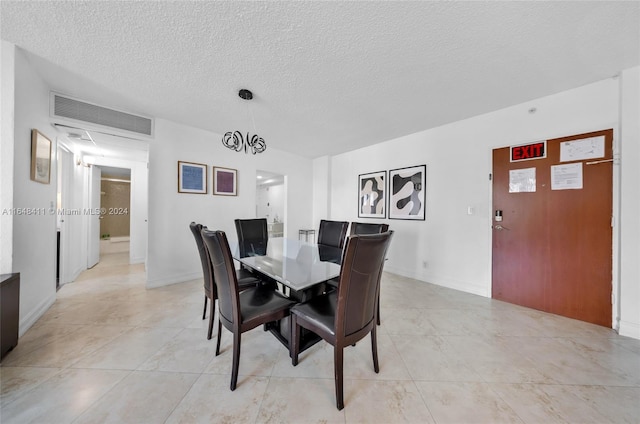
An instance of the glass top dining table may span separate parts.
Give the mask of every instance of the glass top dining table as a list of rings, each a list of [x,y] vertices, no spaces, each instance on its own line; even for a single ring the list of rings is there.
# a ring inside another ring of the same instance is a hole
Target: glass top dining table
[[[304,291],[318,284],[339,276],[342,253],[341,249],[294,239],[277,237],[268,239],[267,247],[248,245],[243,249],[245,257],[241,257],[239,245],[230,245],[233,258],[237,260],[245,266],[274,279],[290,289],[296,291]]]

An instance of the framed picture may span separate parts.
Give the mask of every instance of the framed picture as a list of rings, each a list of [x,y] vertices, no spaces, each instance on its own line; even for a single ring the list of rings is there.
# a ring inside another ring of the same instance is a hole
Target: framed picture
[[[45,136],[36,129],[32,129],[31,136],[31,180],[45,184],[50,184],[51,166],[51,156],[52,142]]]
[[[391,170],[389,171],[390,193],[389,218],[394,219],[417,220],[425,220],[426,179],[426,165],[416,166]]]
[[[218,167],[213,167],[213,194],[216,195],[237,196],[237,170],[233,169]]]
[[[207,185],[208,178],[207,171],[208,166],[205,164],[178,161],[178,192],[181,193],[206,194],[208,192]]]
[[[364,174],[360,174],[358,178],[358,217],[363,218],[386,218],[386,171]]]

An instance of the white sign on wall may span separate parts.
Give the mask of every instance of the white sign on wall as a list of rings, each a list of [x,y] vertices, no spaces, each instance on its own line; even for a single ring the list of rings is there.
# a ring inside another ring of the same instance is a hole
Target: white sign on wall
[[[565,162],[590,159],[605,157],[605,136],[599,136],[597,137],[592,137],[583,139],[568,141],[560,143],[560,162]]]
[[[582,163],[572,163],[574,164],[559,165],[551,166],[551,178],[552,190],[581,189],[583,188],[583,172]]]

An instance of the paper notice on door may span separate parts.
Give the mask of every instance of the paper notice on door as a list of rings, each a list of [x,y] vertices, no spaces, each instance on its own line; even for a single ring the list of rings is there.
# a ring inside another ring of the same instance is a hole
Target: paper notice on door
[[[510,170],[509,173],[509,193],[536,192],[536,168],[535,167],[531,168]]]
[[[572,163],[574,164],[559,165],[551,166],[551,180],[552,190],[583,189],[583,172],[582,163]]]
[[[597,137],[593,137],[582,139],[563,142],[560,143],[560,162],[565,162],[590,159],[605,157],[604,149],[605,150],[605,136],[599,136]]]

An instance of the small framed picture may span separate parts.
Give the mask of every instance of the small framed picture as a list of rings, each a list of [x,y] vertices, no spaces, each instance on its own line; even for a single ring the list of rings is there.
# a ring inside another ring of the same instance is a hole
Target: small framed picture
[[[51,140],[35,129],[32,129],[31,136],[31,180],[45,184],[50,184],[51,166],[51,154],[52,144]]]
[[[425,220],[426,177],[426,165],[421,165],[391,170],[389,172],[390,195],[389,214],[389,219],[420,220]]]
[[[213,195],[237,196],[237,170],[233,169],[218,167],[213,167]]]
[[[206,194],[208,192],[207,185],[208,178],[207,171],[208,166],[205,164],[194,163],[181,161],[178,161],[178,192],[181,193]]]
[[[364,174],[360,174],[358,178],[358,217],[363,218],[386,218],[386,171]]]

